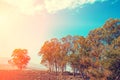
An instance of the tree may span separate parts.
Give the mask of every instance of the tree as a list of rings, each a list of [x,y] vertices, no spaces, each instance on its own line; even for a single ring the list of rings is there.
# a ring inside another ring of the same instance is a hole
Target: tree
[[[39,53],[38,54],[42,55],[43,58],[42,59],[41,63],[43,64],[47,64],[49,68],[50,71],[56,71],[57,74],[58,68],[59,59],[60,49],[60,45],[61,45],[58,39],[56,38],[54,38],[49,41],[46,41],[42,47]]]
[[[58,60],[57,58],[58,62],[58,66],[60,70],[61,74],[62,73],[64,72],[66,68],[66,63],[67,65],[68,61],[69,58],[67,54],[68,52],[69,43],[61,43],[60,48],[60,50],[58,54]]]
[[[117,80],[119,80],[120,78],[120,35],[118,38],[112,41],[112,44],[107,47],[106,53],[104,53],[104,55],[103,64],[105,68],[111,71],[111,74],[108,78],[108,80],[114,80],[112,79]]]
[[[26,66],[28,63],[30,59],[31,58],[27,55],[28,53],[29,52],[25,49],[15,49],[12,54],[11,57],[13,58],[8,61],[8,62],[13,65],[15,65],[21,70],[26,67]]]
[[[120,35],[120,20],[116,19],[110,19],[102,26],[104,27],[98,28],[94,30],[89,33],[88,37],[87,37],[91,45],[90,44],[91,49],[90,53],[91,57],[92,62],[93,61],[92,65],[93,64],[90,69],[89,71],[90,75],[91,73],[90,78],[94,80],[98,80],[101,79],[106,80],[107,78],[110,74],[110,70],[109,68],[111,64],[114,64],[111,62],[115,62],[112,60],[115,60],[117,56],[116,57],[116,53],[120,52],[117,50],[119,50],[118,46],[114,46],[113,48],[114,43],[113,42],[117,43],[115,42],[118,42],[113,40],[116,40]],[[113,56],[114,58],[114,59],[112,58]],[[119,52],[116,52],[117,51]]]
[[[47,68],[48,66],[50,73],[53,69],[53,58],[52,54],[53,56],[52,49],[52,43],[50,41],[46,41],[41,48],[38,54],[41,56],[42,56],[41,64],[45,65]]]

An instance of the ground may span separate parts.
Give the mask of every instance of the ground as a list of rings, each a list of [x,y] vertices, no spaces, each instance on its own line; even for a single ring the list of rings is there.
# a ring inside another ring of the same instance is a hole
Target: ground
[[[46,71],[32,70],[21,70],[23,71],[17,70],[0,70],[0,80],[82,80],[78,77],[74,77],[71,75],[57,76],[55,74],[51,74]]]

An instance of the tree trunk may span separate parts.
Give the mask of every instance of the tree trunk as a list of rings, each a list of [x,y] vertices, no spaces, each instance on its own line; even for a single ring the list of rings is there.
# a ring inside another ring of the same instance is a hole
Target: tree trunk
[[[49,65],[49,72],[53,71],[52,70],[52,67],[50,63]]]
[[[75,78],[75,68],[73,66],[73,75]]]
[[[20,71],[21,70],[23,69],[21,65],[18,67]]]
[[[79,70],[80,73],[82,77],[82,80],[85,80],[84,75],[82,71],[83,70]]]
[[[55,71],[57,77],[57,64],[55,60]]]

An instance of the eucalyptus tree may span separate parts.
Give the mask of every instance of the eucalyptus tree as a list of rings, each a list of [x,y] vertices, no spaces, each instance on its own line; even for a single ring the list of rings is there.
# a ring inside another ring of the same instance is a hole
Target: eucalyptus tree
[[[41,63],[46,65],[47,66],[48,66],[50,71],[54,71],[54,69],[57,73],[58,67],[59,56],[60,50],[60,43],[58,39],[56,38],[51,39],[50,41],[46,41],[42,47],[39,53],[41,56],[42,54],[42,59]]]
[[[104,27],[98,28],[94,30],[89,33],[88,37],[87,37],[90,43],[91,49],[90,54],[93,64],[91,67],[91,70],[88,72],[92,75],[89,76],[94,80],[101,79],[106,80],[110,73],[109,69],[106,69],[105,66],[102,65],[103,60],[102,62],[103,59],[104,61],[104,53],[107,54],[109,54],[106,52],[110,52],[111,54],[110,49],[107,48],[114,43],[111,43],[117,38],[120,36],[120,20],[116,19],[110,19],[102,26]],[[109,58],[105,59],[108,60],[108,59]]]
[[[114,80],[112,79],[117,80],[119,80],[120,78],[120,35],[118,38],[112,41],[112,44],[107,47],[106,53],[104,53],[104,55],[103,64],[105,68],[111,71],[111,74],[108,78],[108,80]]]

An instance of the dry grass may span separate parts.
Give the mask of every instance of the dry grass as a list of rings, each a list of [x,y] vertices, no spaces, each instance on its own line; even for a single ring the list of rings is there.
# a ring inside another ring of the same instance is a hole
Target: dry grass
[[[57,76],[55,74],[51,74],[45,71],[33,70],[25,70],[21,71],[17,70],[0,70],[0,80],[82,80],[78,77],[74,77],[69,75]]]

